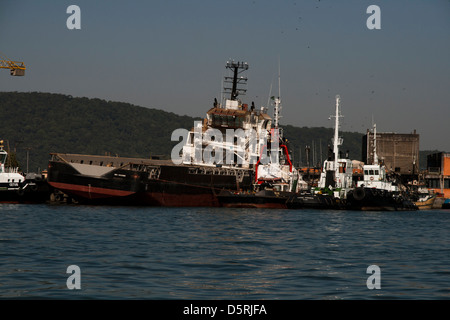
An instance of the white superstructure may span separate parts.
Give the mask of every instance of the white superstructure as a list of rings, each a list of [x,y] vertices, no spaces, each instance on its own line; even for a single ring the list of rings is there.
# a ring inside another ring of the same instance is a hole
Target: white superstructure
[[[352,160],[345,158],[340,158],[339,146],[343,144],[343,139],[339,135],[339,120],[342,116],[340,110],[340,96],[337,94],[336,99],[335,115],[330,117],[335,117],[335,126],[333,142],[333,151],[332,156],[325,160],[317,188],[323,189],[327,188],[333,190],[335,197],[345,198],[347,191],[353,187],[353,164]]]
[[[25,179],[25,177],[18,172],[18,168],[8,168],[4,166],[7,160],[8,154],[3,147],[3,141],[0,141],[0,189],[7,190],[18,190],[21,186]]]
[[[251,168],[255,166],[260,155],[262,147],[267,141],[271,127],[271,118],[266,112],[266,108],[261,107],[258,111],[253,102],[250,107],[237,98],[247,91],[241,87],[246,83],[247,78],[239,75],[249,67],[247,63],[228,61],[226,67],[234,73],[229,77],[225,77],[225,82],[233,84],[231,88],[224,88],[225,92],[231,91],[230,97],[219,103],[216,99],[213,107],[207,113],[206,117],[203,121],[196,121],[186,140],[182,150],[183,164],[196,165],[247,168]]]
[[[389,191],[399,191],[399,188],[390,181],[388,180],[386,167],[379,163],[377,154],[376,145],[376,124],[374,124],[374,144],[373,142],[374,150],[374,159],[373,164],[368,164],[363,166],[363,170],[364,176],[363,181],[358,181],[357,187],[361,187],[374,188]]]

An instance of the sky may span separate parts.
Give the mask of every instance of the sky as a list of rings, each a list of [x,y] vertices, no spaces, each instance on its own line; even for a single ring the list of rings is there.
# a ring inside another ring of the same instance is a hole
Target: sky
[[[222,79],[226,74],[225,64],[229,59],[249,63],[247,94],[241,98],[244,103],[266,106],[270,96],[281,92],[282,106],[280,124],[304,127],[334,127],[328,117],[334,113],[336,94],[341,96],[341,130],[364,133],[376,123],[378,132],[412,133],[415,129],[420,136],[420,150],[450,150],[450,0],[293,0],[229,0],[225,1],[211,0],[111,0],[107,1],[91,0],[0,0],[0,53],[12,60],[25,62],[27,68],[25,77],[10,77],[8,70],[0,70],[0,91],[63,93],[74,96],[119,101],[189,116],[204,117],[216,98],[221,98]],[[80,7],[80,29],[68,29],[67,22],[73,15],[66,10],[71,4]],[[379,20],[373,20],[373,12],[366,11],[372,4],[380,8]],[[379,23],[380,29],[368,29],[367,21]]]

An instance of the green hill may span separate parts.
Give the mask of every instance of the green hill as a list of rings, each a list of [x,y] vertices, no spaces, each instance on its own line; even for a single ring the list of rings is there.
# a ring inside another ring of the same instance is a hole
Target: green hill
[[[107,154],[134,157],[150,157],[150,155],[169,155],[173,147],[179,141],[170,141],[173,130],[180,128],[191,129],[196,118],[182,116],[160,110],[147,108],[125,103],[108,101],[97,99],[77,98],[67,95],[33,92],[29,93],[7,92],[0,92],[0,139],[4,140],[5,147],[9,147],[11,151],[16,151],[17,158],[22,169],[26,170],[27,152],[29,157],[28,165],[29,171],[43,170],[47,168],[50,153],[57,152],[92,154],[102,155]],[[298,165],[300,154],[302,158],[302,164],[306,165],[305,149],[307,145],[311,147],[310,164],[314,158],[316,163],[326,159],[327,149],[333,136],[333,128],[314,128],[283,126],[284,133],[290,142],[290,147],[294,154],[294,163]],[[341,150],[350,152],[350,159],[361,159],[361,133],[343,132],[344,144]]]
[[[141,107],[125,103],[104,101],[99,99],[76,98],[66,95],[43,93],[14,93],[0,93],[0,125],[1,129],[0,138],[4,140],[5,148],[8,144],[11,150],[16,150],[17,156],[22,169],[26,169],[26,154],[29,147],[29,170],[46,169],[50,152],[59,152],[93,154],[106,154],[136,157],[146,157],[157,154],[169,154],[175,142],[170,141],[172,131],[177,128],[191,128],[193,124],[193,118],[159,110]]]

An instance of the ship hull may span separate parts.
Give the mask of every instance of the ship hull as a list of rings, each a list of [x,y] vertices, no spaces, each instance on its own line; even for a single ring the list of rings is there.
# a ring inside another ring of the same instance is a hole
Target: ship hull
[[[228,170],[224,168],[203,168],[196,166],[178,166],[165,164],[145,163],[123,167],[107,169],[103,166],[80,165],[81,159],[77,158],[78,165],[62,161],[50,161],[48,171],[48,182],[54,188],[73,198],[77,203],[94,204],[127,205],[145,206],[202,207],[206,206],[213,207],[221,206],[216,195],[222,190],[232,190],[247,189],[251,187],[252,177],[250,170],[240,169],[238,175],[234,174],[236,170]],[[83,163],[90,163],[89,156],[83,158]],[[107,173],[94,175],[96,171]]]
[[[339,209],[343,209],[342,204],[333,197],[329,195],[321,194],[297,193],[299,194],[294,194],[288,199],[287,204],[288,209],[331,209],[335,210]]]
[[[18,188],[14,188],[0,187],[0,203],[11,204],[34,204],[45,203],[49,201],[52,188],[48,185],[46,181],[41,181],[37,182],[33,181],[26,181]]]
[[[436,197],[434,194],[433,196],[429,198],[422,201],[416,201],[415,204],[418,208],[420,210],[428,210],[432,209],[435,201]]]
[[[418,210],[418,207],[410,200],[390,192],[373,188],[357,188],[347,193],[347,209],[353,210],[372,211],[409,211]]]
[[[275,193],[264,190],[257,193],[234,193],[226,191],[221,192],[218,196],[219,201],[221,207],[236,208],[256,208],[279,209],[287,209],[287,204],[286,204],[288,197],[287,195],[275,195]]]

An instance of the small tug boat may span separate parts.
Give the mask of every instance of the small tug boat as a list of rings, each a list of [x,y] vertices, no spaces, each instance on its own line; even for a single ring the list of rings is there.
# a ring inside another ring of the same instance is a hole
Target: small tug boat
[[[347,208],[354,210],[373,210],[396,211],[404,211],[417,210],[418,208],[412,201],[406,193],[401,191],[400,188],[394,178],[388,176],[388,173],[385,166],[379,163],[376,150],[376,125],[374,125],[374,163],[369,165],[364,165],[363,169],[364,171],[363,181],[358,181],[355,189],[349,191],[347,195]]]
[[[30,173],[25,176],[20,173],[18,168],[10,167],[5,166],[8,156],[8,154],[3,145],[3,140],[0,141],[0,203],[43,203],[50,199],[50,189],[48,185],[41,174]]]
[[[349,192],[347,200],[347,208],[352,210],[375,211],[409,211],[418,210],[418,207],[407,197],[398,192],[394,192],[376,188],[359,187]]]
[[[318,185],[317,187],[305,192],[299,192],[291,196],[288,201],[288,208],[293,209],[307,208],[318,209],[345,209],[345,200],[347,192],[353,187],[353,162],[349,159],[340,157],[339,146],[343,144],[343,139],[339,135],[339,120],[342,116],[340,110],[340,96],[336,95],[336,100],[335,115],[329,118],[335,117],[335,129],[333,141],[333,150],[329,149],[328,158],[324,162]]]

